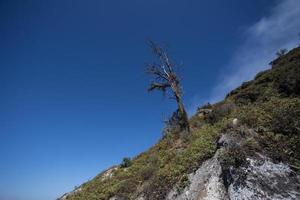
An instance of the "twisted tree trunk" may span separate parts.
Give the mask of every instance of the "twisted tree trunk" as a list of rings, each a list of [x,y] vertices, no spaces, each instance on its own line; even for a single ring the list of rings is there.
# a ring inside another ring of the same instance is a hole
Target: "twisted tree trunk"
[[[173,96],[177,103],[178,107],[178,111],[180,119],[179,126],[180,124],[181,131],[185,131],[190,132],[190,128],[187,114],[184,107],[182,100],[182,91],[179,78],[175,71],[175,64],[171,60],[168,55],[166,51],[164,51],[161,47],[150,41],[150,46],[157,57],[159,62],[157,65],[157,63],[149,64],[148,67],[148,73],[152,74],[155,78],[149,87],[148,91],[159,90],[165,94],[168,88],[173,93],[172,97]]]

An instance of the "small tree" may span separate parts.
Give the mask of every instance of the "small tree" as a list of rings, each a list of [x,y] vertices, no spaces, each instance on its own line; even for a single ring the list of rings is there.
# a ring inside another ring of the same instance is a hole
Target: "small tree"
[[[152,81],[148,90],[149,91],[158,90],[162,91],[165,96],[167,90],[171,91],[172,95],[170,96],[177,102],[178,108],[178,112],[180,119],[179,125],[182,131],[185,130],[190,132],[190,127],[189,125],[187,113],[186,113],[182,99],[182,89],[179,78],[175,70],[176,65],[171,59],[167,53],[167,51],[162,48],[158,45],[152,41],[149,41],[149,45],[153,52],[156,57],[157,57],[158,63],[147,64],[147,69],[148,73],[154,76],[154,81]]]
[[[126,168],[131,166],[132,162],[130,158],[129,157],[125,157],[124,159],[123,157],[122,163],[120,165],[121,168]]]
[[[276,55],[279,57],[280,57],[286,54],[287,50],[288,49],[280,49],[277,53],[276,51]]]

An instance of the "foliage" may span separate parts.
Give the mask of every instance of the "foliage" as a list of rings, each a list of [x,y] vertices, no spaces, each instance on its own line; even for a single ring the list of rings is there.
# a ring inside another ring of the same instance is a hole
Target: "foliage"
[[[225,148],[221,153],[221,158],[220,163],[222,167],[222,176],[224,183],[225,186],[228,190],[228,187],[231,183],[233,181],[231,175],[230,169],[232,166],[236,168],[237,169],[239,169],[240,166],[243,166],[247,164],[246,158],[246,154],[244,150],[242,149],[237,145],[236,145],[232,147],[225,147]],[[235,171],[235,173],[239,173],[240,176],[238,177],[243,177],[243,171],[241,170],[239,171]]]
[[[279,93],[284,96],[299,96],[300,94],[300,66],[295,67],[295,65],[296,64],[292,63],[287,67],[278,69],[279,72],[276,74],[275,81],[275,86]]]
[[[296,100],[294,100],[294,101],[283,104],[281,104],[279,108],[274,110],[272,118],[272,128],[271,126],[272,131],[276,133],[280,133],[284,135],[300,135],[300,101]]]
[[[205,118],[208,123],[213,124],[217,122],[226,116],[229,115],[231,111],[235,109],[235,107],[236,107],[234,103],[230,101],[223,101],[225,102],[221,102],[213,106],[213,111],[208,114],[207,115]]]
[[[170,134],[175,134],[180,132],[181,130],[181,124],[182,119],[178,110],[176,110],[168,120],[164,121],[165,125],[164,129],[163,130],[163,134],[164,136]]]
[[[187,183],[185,179],[186,174],[195,171],[203,161],[211,157],[215,151],[216,147],[216,141],[220,127],[216,126],[212,127],[210,126],[206,126],[191,135],[190,135],[188,147],[178,154],[174,154],[174,150],[169,152],[172,156],[167,164],[163,168],[159,169],[156,175],[152,179],[151,183],[148,187],[145,192],[147,199],[164,199],[167,193],[173,186],[177,184],[177,189],[181,188],[182,190],[183,185]]]
[[[280,49],[277,53],[276,51],[276,55],[279,57],[284,56],[286,54],[287,50],[288,49]]]
[[[212,107],[212,106],[209,102],[207,103],[202,106],[198,108],[198,110],[205,109],[211,109]]]
[[[126,168],[131,166],[132,164],[132,162],[130,158],[129,157],[125,157],[124,159],[123,157],[122,163],[120,165],[121,168]]]

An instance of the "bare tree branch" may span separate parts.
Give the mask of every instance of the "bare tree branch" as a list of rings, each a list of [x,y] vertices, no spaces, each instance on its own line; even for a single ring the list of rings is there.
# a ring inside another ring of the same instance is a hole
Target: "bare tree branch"
[[[152,75],[153,75],[156,81],[151,83],[149,88],[148,91],[158,90],[163,92],[164,96],[165,95],[168,88],[170,88],[172,92],[173,96],[171,98],[176,100],[178,107],[179,116],[181,116],[182,120],[181,127],[186,130],[190,131],[189,126],[188,118],[182,100],[182,89],[180,84],[180,80],[174,69],[175,66],[172,61],[168,55],[166,51],[163,50],[160,46],[153,42],[154,41],[149,40],[148,43],[154,54],[159,62],[158,64],[155,63],[147,65],[147,72]]]

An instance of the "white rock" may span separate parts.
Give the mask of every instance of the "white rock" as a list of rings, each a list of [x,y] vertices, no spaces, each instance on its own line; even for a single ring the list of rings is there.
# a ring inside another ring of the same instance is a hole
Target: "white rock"
[[[239,122],[237,118],[234,118],[232,122],[233,126],[233,127],[237,127],[238,123]]]

